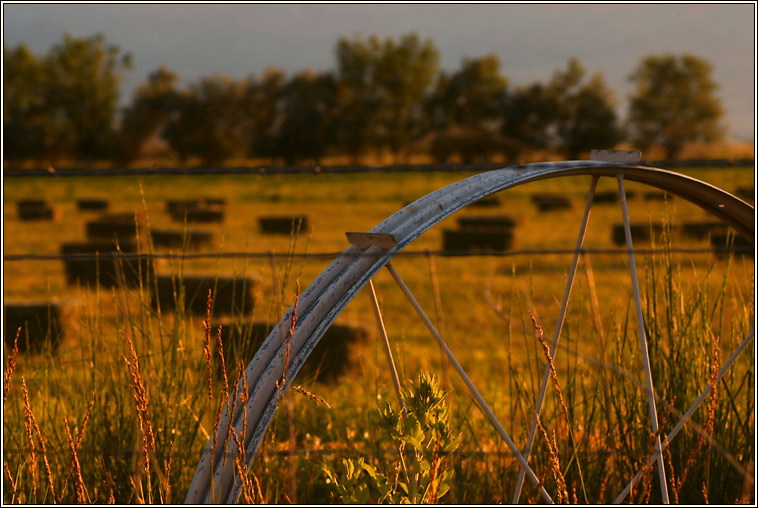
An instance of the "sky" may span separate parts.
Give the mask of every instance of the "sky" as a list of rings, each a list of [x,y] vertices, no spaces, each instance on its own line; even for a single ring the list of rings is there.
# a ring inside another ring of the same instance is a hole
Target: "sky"
[[[336,69],[335,45],[339,38],[378,36],[382,39],[415,32],[423,39],[431,39],[440,54],[440,69],[451,73],[460,68],[462,58],[477,58],[494,52],[511,87],[548,81],[556,70],[565,68],[569,58],[577,57],[590,75],[600,71],[616,94],[620,117],[624,118],[632,85],[627,78],[643,57],[652,54],[691,53],[708,60],[713,66],[713,79],[720,85],[717,94],[725,108],[727,131],[732,139],[754,140],[755,96],[756,3],[604,3],[598,4],[560,3],[546,4],[504,3],[455,4],[447,3],[408,4],[238,3],[217,4],[119,3],[39,4],[3,2],[3,43],[8,48],[24,43],[35,53],[44,54],[67,33],[83,38],[101,32],[109,42],[132,54],[134,67],[123,82],[122,103],[128,103],[136,86],[162,64],[180,74],[183,84],[216,73],[238,78],[262,74],[270,65],[291,73],[307,69],[326,71]]]

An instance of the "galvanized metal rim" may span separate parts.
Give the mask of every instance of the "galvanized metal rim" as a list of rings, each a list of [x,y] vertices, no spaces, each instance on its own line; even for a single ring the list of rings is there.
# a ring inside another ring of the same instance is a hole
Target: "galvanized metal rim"
[[[413,202],[389,217],[372,229],[371,233],[392,234],[397,240],[397,246],[387,250],[374,245],[363,251],[352,244],[328,266],[301,295],[298,302],[297,323],[290,341],[290,361],[286,368],[286,390],[320,339],[337,316],[367,282],[398,252],[438,222],[471,203],[496,192],[535,181],[575,175],[618,177],[655,187],[694,203],[715,216],[754,243],[755,220],[754,207],[717,187],[681,174],[657,168],[597,161],[567,161],[540,163],[512,166],[475,175],[437,190]],[[275,412],[282,394],[277,385],[285,371],[283,339],[287,336],[294,308],[290,307],[259,349],[245,371],[246,385],[238,388],[249,392],[249,400],[245,408],[247,433],[244,437],[246,466],[250,465]],[[236,475],[233,457],[237,451],[234,439],[228,439],[229,448],[212,450],[213,442],[211,437],[204,450],[184,503],[235,503],[243,486]],[[224,409],[218,427],[217,443],[224,444],[229,428],[229,415]],[[241,404],[237,404],[231,425],[239,437],[243,428]]]

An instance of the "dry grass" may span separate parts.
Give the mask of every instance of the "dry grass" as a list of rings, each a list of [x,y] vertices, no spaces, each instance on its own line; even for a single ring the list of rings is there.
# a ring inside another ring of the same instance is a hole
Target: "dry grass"
[[[83,492],[92,503],[147,501],[170,502],[187,488],[211,427],[213,454],[218,444],[218,426],[225,407],[230,415],[244,398],[244,368],[239,370],[232,398],[219,328],[214,349],[209,312],[200,327],[200,318],[153,313],[141,291],[64,289],[84,296],[91,318],[79,320],[56,357],[28,356],[9,349],[4,376],[5,426],[4,501],[75,503]],[[621,376],[611,378],[611,405],[621,441],[610,455],[619,468],[607,468],[607,460],[586,459],[607,450],[606,427],[589,409],[589,402],[603,400],[601,384],[593,385],[593,368],[578,367],[577,338],[594,324],[576,308],[588,305],[586,289],[577,281],[577,305],[565,327],[564,356],[550,357],[544,339],[535,341],[525,309],[533,309],[534,331],[550,330],[555,303],[548,294],[563,283],[556,259],[494,258],[434,258],[427,257],[396,259],[416,295],[445,316],[446,338],[463,364],[477,366],[471,373],[499,414],[507,414],[517,440],[530,418],[521,405],[531,397],[548,361],[555,398],[545,409],[539,446],[550,452],[533,458],[538,477],[559,483],[553,467],[562,473],[561,500],[575,502],[583,496],[574,463],[581,456],[589,501],[605,501],[606,492],[618,492],[651,452],[644,400],[638,401],[637,387]],[[323,461],[360,453],[368,457],[383,446],[369,415],[379,399],[392,396],[391,383],[373,342],[354,351],[359,361],[335,387],[286,378],[291,352],[287,356],[279,384],[303,396],[287,397],[287,411],[279,411],[251,467],[236,463],[246,454],[240,432],[227,433],[236,475],[242,475],[245,501],[329,503],[320,469]],[[340,186],[346,195],[364,196],[368,187],[376,201],[333,204],[310,183],[278,178],[245,190],[259,200],[245,208],[225,226],[226,251],[245,249],[244,217],[268,208],[325,207],[311,244],[315,250],[342,250],[345,230],[367,230],[401,203],[462,175],[398,175],[405,188],[389,191],[377,175],[341,177],[323,174],[325,185]],[[724,429],[750,433],[754,422],[728,405],[744,407],[751,365],[744,360],[716,394],[714,382],[707,410],[695,415],[704,433],[686,430],[665,448],[669,471],[681,491],[680,502],[732,501],[717,491],[720,484],[739,485],[733,496],[750,482],[724,460],[717,446],[734,453],[734,462],[751,469],[752,449],[742,441],[731,441]],[[488,426],[461,395],[454,399],[455,424],[465,431],[467,454],[447,458],[461,480],[446,498],[464,504],[507,502],[515,468]],[[375,281],[382,295],[402,377],[421,369],[441,370],[436,350],[428,345],[426,330],[408,318],[404,300],[391,297],[390,284],[379,275]],[[727,300],[721,311],[710,301],[703,305],[715,322],[678,317],[677,333],[690,321],[699,329],[720,324],[725,339],[708,354],[686,362],[696,374],[685,390],[672,383],[665,395],[671,407],[692,400],[691,393],[712,378],[720,347],[728,352],[730,327],[740,334],[750,308],[743,300]],[[624,342],[628,328],[621,304],[598,287],[608,360],[599,361],[612,377],[637,357]],[[11,294],[40,294],[44,291],[59,295],[56,266],[47,271],[31,263],[18,263],[18,281],[9,279]],[[552,226],[556,218],[532,216],[525,227],[547,233],[520,237],[520,248],[560,243],[575,232]],[[523,338],[506,336],[481,299],[481,287],[490,279],[495,300],[522,324]],[[283,282],[275,293],[266,281],[255,319],[281,313],[278,295],[290,285]],[[169,266],[177,271],[197,267],[266,272],[252,261],[249,269],[238,261],[216,260]],[[17,252],[51,249],[48,224],[38,224],[27,246],[14,243]],[[646,473],[635,487],[633,501],[657,502],[657,479]],[[599,280],[619,280],[622,268],[602,256],[594,257]],[[358,297],[344,312],[345,317],[357,320],[371,314],[369,304]],[[321,272],[327,260],[302,261],[299,281]],[[527,209],[526,191],[517,193],[507,212]],[[436,248],[439,237],[432,234],[419,238],[419,248]],[[220,178],[215,189],[242,188],[238,180]],[[60,235],[74,237],[78,223],[63,221]],[[726,169],[718,174],[731,188],[740,182]],[[576,443],[563,425],[570,418],[581,439]],[[253,248],[279,250],[284,244],[269,240]],[[17,238],[22,227],[9,220],[8,238]],[[603,230],[590,240],[601,247],[609,241]],[[14,397],[14,380],[21,377],[24,397]],[[611,222],[602,210],[592,217],[603,226]],[[717,280],[727,271],[718,264],[711,277]],[[88,464],[84,450],[101,454]],[[119,308],[130,310],[126,329]],[[289,324],[289,341],[298,317],[296,312]],[[524,500],[540,499],[525,487]],[[161,196],[154,186],[148,203]],[[97,389],[98,393],[86,409],[88,395]],[[212,370],[221,362],[221,380]],[[289,481],[297,479],[297,498]],[[685,310],[696,306],[683,297]],[[703,485],[710,489],[709,498],[700,492]],[[623,280],[613,290],[625,292]],[[86,415],[79,424],[71,415]],[[40,429],[58,429],[44,436]],[[137,452],[123,458],[122,450]],[[707,471],[704,457],[712,457]],[[72,462],[77,453],[80,469]]]
[[[139,360],[131,338],[126,333],[122,332],[122,334],[127,341],[129,347],[130,359],[123,356],[122,357],[127,366],[137,420],[142,437],[142,450],[144,454],[144,467],[149,479],[150,461],[150,454],[155,452],[155,437],[148,404],[148,396],[140,369],[139,364]]]
[[[18,354],[18,339],[21,331],[21,327],[18,327],[14,341],[14,346],[8,355],[6,368],[4,372],[4,389],[3,404],[7,403],[7,398],[11,383],[11,378],[16,366],[16,358]]]
[[[74,471],[77,502],[80,504],[85,504],[87,500],[81,468],[77,452],[77,447],[72,438],[69,426],[68,419],[64,416],[64,427],[70,448],[72,460],[72,467]]]
[[[55,503],[56,499],[53,476],[51,472],[45,441],[38,425],[30,404],[28,392],[25,379],[22,376],[22,388],[26,417],[27,437],[29,442],[31,458],[30,466],[33,470],[32,477],[36,479],[37,459],[35,452],[35,442],[32,436],[32,429],[36,438],[36,442],[39,446],[40,452],[40,456],[43,462],[45,469],[51,501]],[[37,487],[36,480],[33,480],[35,492]]]
[[[211,319],[212,297],[212,289],[209,289],[207,299],[207,305],[206,318],[203,322],[203,326],[205,331],[204,340],[204,351],[208,376],[208,398],[211,402],[213,398],[213,375],[212,362],[211,339]]]

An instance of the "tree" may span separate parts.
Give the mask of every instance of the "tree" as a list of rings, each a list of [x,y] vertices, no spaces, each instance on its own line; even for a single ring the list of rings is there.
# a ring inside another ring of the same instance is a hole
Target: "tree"
[[[248,82],[240,82],[224,76],[216,76],[202,78],[178,95],[178,114],[172,117],[166,127],[164,135],[184,163],[191,156],[197,156],[207,165],[216,164],[224,160],[247,155],[250,122],[246,114],[245,93],[248,86]]]
[[[621,136],[614,107],[614,97],[600,74],[594,75],[588,82],[584,83],[585,71],[579,60],[571,58],[565,70],[557,70],[547,84],[536,83],[518,90],[509,98],[505,114],[504,134],[521,141],[533,149],[553,149],[561,151],[569,158],[576,158],[582,153],[594,148],[612,147],[620,141]]]
[[[446,128],[455,125],[488,130],[494,130],[502,120],[502,113],[507,93],[507,79],[500,74],[498,57],[493,54],[479,58],[463,59],[459,70],[451,75],[441,73],[429,102],[429,115],[433,129]]]
[[[165,66],[161,66],[150,74],[147,81],[139,86],[134,94],[131,105],[123,111],[120,133],[122,147],[121,152],[123,160],[127,162],[135,159],[144,143],[152,137],[161,137],[170,120],[179,114],[180,98],[180,92],[175,88],[179,77],[176,73]]]
[[[381,127],[381,145],[390,149],[396,156],[410,140],[417,138],[422,134],[424,103],[429,89],[438,70],[439,54],[430,39],[422,43],[414,32],[401,37],[399,43],[392,39],[385,40],[378,60],[373,70],[373,83],[380,93],[382,107],[379,111],[379,123]]]
[[[286,76],[284,72],[272,67],[266,70],[261,78],[251,77],[247,82],[242,106],[244,113],[250,122],[246,141],[249,155],[263,157],[277,157],[276,145],[277,141],[277,133],[282,116],[282,103],[283,91],[286,81]]]
[[[338,134],[338,142],[342,150],[350,156],[355,164],[362,153],[372,148],[378,149],[378,117],[381,101],[378,91],[373,85],[372,70],[378,57],[380,43],[376,37],[371,37],[367,42],[357,38],[351,41],[344,38],[339,39],[336,48],[338,67],[338,105],[339,109]]]
[[[44,149],[46,119],[49,115],[45,98],[45,74],[44,63],[23,44],[11,50],[3,49],[4,80],[3,85],[3,126],[4,156],[8,160],[39,159]]]
[[[337,89],[335,79],[331,74],[316,74],[310,71],[304,71],[294,76],[282,89],[282,117],[277,130],[275,145],[277,155],[281,156],[288,165],[306,159],[317,163],[334,144],[334,135],[336,116]]]
[[[338,87],[340,118],[339,129],[341,146],[355,159],[368,149],[382,150],[388,147],[395,155],[413,138],[421,135],[423,122],[423,108],[427,92],[437,71],[438,53],[430,39],[422,42],[415,33],[402,36],[398,42],[391,38],[381,42],[375,35],[365,41],[359,38],[350,41],[341,37],[336,50],[338,62]]]
[[[54,46],[47,56],[45,65],[47,89],[45,97],[49,110],[49,128],[46,134],[48,145],[55,153],[83,159],[106,158],[110,156],[115,144],[115,124],[119,95],[119,88],[125,72],[131,69],[131,56],[127,53],[123,55],[117,46],[107,44],[103,34],[97,34],[87,39],[77,38],[65,34],[63,42]]]
[[[685,54],[678,57],[668,54],[657,56],[646,56],[628,79],[637,86],[630,98],[628,122],[633,142],[643,150],[657,144],[664,148],[667,158],[672,159],[678,158],[685,144],[689,142],[716,142],[723,136],[723,128],[720,123],[723,113],[721,102],[714,93],[718,86],[711,77],[712,67],[706,60],[690,54]]]
[[[505,120],[502,129],[503,134],[511,139],[518,140],[521,145],[514,143],[514,150],[507,155],[512,159],[517,159],[522,152],[531,149],[546,149],[554,142],[554,127],[557,117],[557,105],[554,98],[544,84],[535,83],[527,87],[519,87],[508,98],[504,116]]]
[[[557,109],[556,124],[556,147],[570,159],[577,159],[581,153],[589,151],[594,148],[613,148],[621,139],[621,133],[618,127],[614,96],[600,73],[595,74],[586,84],[582,83],[586,71],[578,60],[570,59],[565,72],[556,72],[548,88]]]

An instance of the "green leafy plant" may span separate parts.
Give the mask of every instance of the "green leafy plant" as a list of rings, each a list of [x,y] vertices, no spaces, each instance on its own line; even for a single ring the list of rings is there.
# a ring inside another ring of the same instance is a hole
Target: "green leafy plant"
[[[461,435],[451,430],[449,406],[436,376],[423,372],[419,374],[418,383],[401,392],[404,408],[398,411],[388,403],[378,410],[378,424],[387,434],[397,448],[399,460],[392,473],[382,473],[374,466],[367,463],[363,457],[356,459],[343,459],[340,474],[325,467],[325,472],[334,494],[344,503],[366,503],[370,501],[381,503],[434,503],[440,500],[450,489],[454,469],[448,467],[450,454],[460,445]]]

